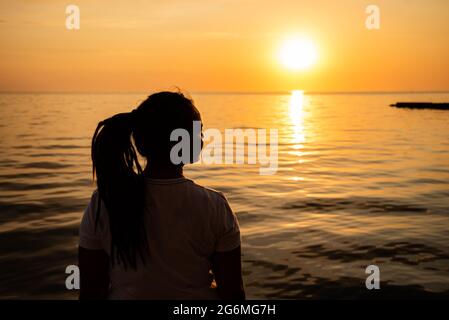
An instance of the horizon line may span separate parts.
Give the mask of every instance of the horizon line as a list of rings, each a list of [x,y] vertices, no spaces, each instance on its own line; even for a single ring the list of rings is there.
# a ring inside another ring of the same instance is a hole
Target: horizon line
[[[351,94],[436,94],[449,93],[449,90],[401,90],[399,91],[395,90],[391,91],[387,90],[359,91],[310,91],[298,89],[294,89],[289,91],[192,91],[182,90],[179,92],[191,95],[290,95],[294,91],[301,91],[305,94],[314,95],[328,95]],[[4,90],[6,91],[0,90],[0,94],[149,94],[144,91],[118,91],[116,92],[110,91],[39,91]],[[171,91],[169,90],[155,90],[149,92]]]

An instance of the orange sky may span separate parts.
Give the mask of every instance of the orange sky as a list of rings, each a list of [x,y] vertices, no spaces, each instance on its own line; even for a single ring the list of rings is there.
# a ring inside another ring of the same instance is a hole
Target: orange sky
[[[177,86],[190,92],[207,91],[288,91],[294,89],[314,91],[449,91],[449,0],[378,0],[374,1],[342,0],[288,0],[172,0],[94,1],[20,0],[10,1],[0,0],[0,91],[55,91],[130,92],[168,89]],[[277,53],[284,38],[293,34],[299,34],[312,40],[317,47],[319,56],[317,64],[308,70],[294,72],[283,67],[278,60]],[[65,28],[65,6],[70,3],[78,5],[81,11],[81,30],[70,31]],[[379,5],[381,12],[381,30],[370,31],[365,28],[365,7],[370,4]]]

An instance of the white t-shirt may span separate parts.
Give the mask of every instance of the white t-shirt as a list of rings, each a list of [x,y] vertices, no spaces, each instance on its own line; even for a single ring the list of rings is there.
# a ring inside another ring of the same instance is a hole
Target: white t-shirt
[[[209,271],[211,267],[209,259],[213,253],[233,250],[240,245],[240,232],[237,218],[231,209],[224,195],[220,192],[203,187],[186,178],[175,179],[146,179],[145,220],[150,253],[145,265],[139,263],[137,270],[129,268],[125,271],[120,265],[115,264],[110,271],[111,284],[109,298],[114,299],[214,299],[218,298],[216,290],[210,288],[210,278]],[[97,192],[95,191],[89,204],[84,213],[79,232],[79,246],[88,249],[104,249],[110,256],[110,236],[107,211],[102,202],[98,225],[95,230],[95,217],[97,209]]]

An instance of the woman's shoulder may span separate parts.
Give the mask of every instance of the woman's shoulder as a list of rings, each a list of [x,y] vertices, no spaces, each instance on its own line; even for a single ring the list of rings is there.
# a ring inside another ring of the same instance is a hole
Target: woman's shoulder
[[[79,230],[79,245],[84,248],[89,249],[103,249],[107,251],[109,247],[105,247],[105,239],[108,239],[109,235],[109,229],[108,218],[104,204],[101,200],[98,191],[94,190],[92,193],[91,198],[83,214]]]
[[[192,180],[190,180],[192,187],[197,193],[203,196],[216,202],[223,203],[228,203],[228,201],[225,195],[222,191],[217,190],[213,188],[204,186],[197,183]]]
[[[91,198],[85,210],[84,215],[88,217],[91,221],[98,221],[100,225],[107,225],[108,216],[105,204],[104,203],[101,199],[99,195],[98,189],[95,189],[92,193]]]

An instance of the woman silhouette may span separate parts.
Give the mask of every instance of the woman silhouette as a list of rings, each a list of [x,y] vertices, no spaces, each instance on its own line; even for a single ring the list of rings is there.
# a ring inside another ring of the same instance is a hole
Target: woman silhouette
[[[237,219],[222,193],[203,187],[184,177],[183,172],[184,163],[174,164],[170,156],[171,148],[178,142],[169,140],[174,129],[182,128],[189,132],[192,146],[198,137],[193,136],[193,121],[202,121],[199,112],[190,100],[180,93],[170,92],[160,92],[150,96],[136,109],[129,113],[118,114],[99,123],[92,140],[92,158],[94,174],[97,178],[97,187],[85,212],[81,223],[79,237],[79,263],[81,279],[80,299],[245,299],[241,270],[240,232]],[[138,153],[146,159],[147,164],[143,171],[138,159]],[[191,153],[189,158],[193,163],[200,155]]]

